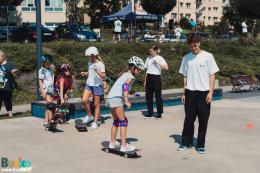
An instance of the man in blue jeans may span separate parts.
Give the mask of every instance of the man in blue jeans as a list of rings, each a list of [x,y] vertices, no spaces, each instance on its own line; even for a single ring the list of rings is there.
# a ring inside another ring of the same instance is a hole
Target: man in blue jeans
[[[185,117],[183,130],[182,135],[182,143],[178,149],[180,151],[193,146],[194,123],[198,115],[199,125],[197,140],[197,144],[196,148],[199,153],[204,154],[206,153],[205,146],[205,141],[208,121],[210,113],[211,102],[213,97],[214,84],[215,80],[215,73],[219,71],[219,69],[212,54],[201,49],[200,44],[201,40],[199,36],[195,34],[192,34],[188,41],[191,52],[184,56],[179,72],[184,76],[184,92],[182,98],[182,102],[184,103],[185,111],[186,116]]]

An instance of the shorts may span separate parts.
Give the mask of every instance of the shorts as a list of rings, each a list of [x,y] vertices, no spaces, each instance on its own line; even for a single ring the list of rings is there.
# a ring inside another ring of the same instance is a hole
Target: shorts
[[[116,34],[120,35],[122,33],[120,32],[115,32],[114,30],[114,34]]]
[[[124,103],[123,105],[123,99],[119,97],[114,97],[116,98],[107,98],[106,102],[106,106],[110,107],[111,108],[123,107]]]
[[[89,92],[93,92],[91,93],[95,96],[103,96],[104,94],[103,87],[101,86],[90,86],[87,84],[86,83],[85,90],[91,91]]]
[[[53,90],[49,89],[45,89],[44,87],[44,91],[46,94],[46,96],[54,96],[54,94]],[[41,92],[41,91],[40,90],[40,92]]]

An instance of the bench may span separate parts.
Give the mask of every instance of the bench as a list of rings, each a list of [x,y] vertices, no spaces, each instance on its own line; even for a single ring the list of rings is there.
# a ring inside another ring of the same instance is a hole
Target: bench
[[[231,80],[231,84],[233,85],[232,92],[240,92],[244,90],[251,91],[259,88],[259,82],[258,82],[251,77],[252,76],[246,75],[232,75],[230,76]],[[245,86],[249,86],[249,88],[247,89],[245,89]]]

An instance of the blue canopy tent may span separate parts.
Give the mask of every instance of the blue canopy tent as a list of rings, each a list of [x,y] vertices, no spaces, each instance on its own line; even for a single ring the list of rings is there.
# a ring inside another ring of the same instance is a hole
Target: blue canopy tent
[[[133,3],[129,3],[128,5],[119,11],[113,14],[106,16],[102,17],[102,22],[104,23],[113,22],[119,17],[122,22],[126,22],[129,23],[133,21],[133,20],[142,21],[150,22],[154,21],[158,21],[158,17],[157,15],[153,15],[149,14],[143,10],[142,9],[140,6],[135,8],[134,9]]]
[[[136,23],[139,22],[160,22],[161,20],[161,16],[160,16],[149,14],[145,11],[144,11],[140,5],[138,6],[134,6],[133,3],[129,3],[128,5],[119,11],[113,14],[107,16],[103,16],[102,18],[102,22],[103,24],[110,23],[114,22],[118,17],[123,23],[127,23],[129,24],[131,39],[134,34],[135,36],[135,31],[132,30],[135,30],[132,25],[136,26]],[[159,16],[159,21],[158,19]]]

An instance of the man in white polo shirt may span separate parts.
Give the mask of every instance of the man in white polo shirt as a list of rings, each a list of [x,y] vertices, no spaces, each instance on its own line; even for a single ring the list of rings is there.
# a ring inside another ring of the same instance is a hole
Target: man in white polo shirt
[[[200,46],[200,38],[197,34],[192,34],[188,41],[188,43],[191,51],[192,52],[184,56],[179,72],[184,76],[184,93],[182,97],[182,102],[184,103],[185,111],[186,116],[185,117],[183,130],[182,135],[182,143],[177,150],[181,150],[180,151],[193,146],[194,125],[197,115],[199,122],[199,126],[197,140],[197,144],[196,148],[199,153],[204,154],[206,153],[205,146],[205,141],[208,121],[210,113],[211,102],[213,97],[214,84],[215,80],[215,75],[219,70],[219,69],[212,54],[201,49]]]

